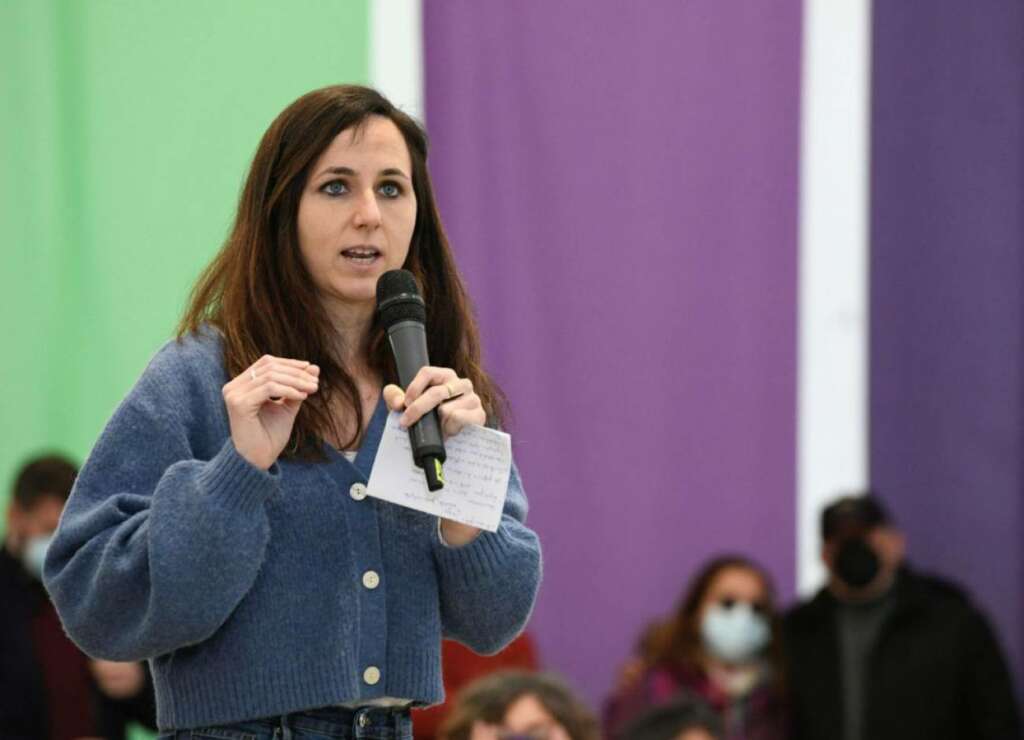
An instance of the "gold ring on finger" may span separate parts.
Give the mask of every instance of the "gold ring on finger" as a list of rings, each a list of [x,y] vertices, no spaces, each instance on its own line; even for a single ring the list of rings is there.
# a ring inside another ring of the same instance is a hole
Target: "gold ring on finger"
[[[457,393],[453,390],[450,383],[446,383],[444,384],[449,393],[448,398],[444,402],[454,400],[464,395],[461,392]]]

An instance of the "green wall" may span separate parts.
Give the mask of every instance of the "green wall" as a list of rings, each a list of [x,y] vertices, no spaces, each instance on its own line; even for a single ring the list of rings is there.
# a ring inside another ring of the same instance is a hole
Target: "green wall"
[[[59,449],[82,461],[111,413],[159,346],[170,337],[193,281],[222,243],[231,222],[244,175],[262,132],[281,109],[302,93],[328,83],[368,81],[368,9],[365,0],[275,3],[267,0],[145,2],[141,0],[0,0],[0,241],[3,257],[0,285],[5,347],[0,368],[0,502],[6,503],[18,464],[42,449]]]

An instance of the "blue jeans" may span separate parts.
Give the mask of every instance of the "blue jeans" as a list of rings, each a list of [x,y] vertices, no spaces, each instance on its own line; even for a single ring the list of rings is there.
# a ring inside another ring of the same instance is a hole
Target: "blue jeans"
[[[353,710],[336,707],[328,707],[279,717],[247,721],[225,725],[162,733],[158,736],[159,740],[412,740],[412,723],[409,710],[400,710],[376,708]]]

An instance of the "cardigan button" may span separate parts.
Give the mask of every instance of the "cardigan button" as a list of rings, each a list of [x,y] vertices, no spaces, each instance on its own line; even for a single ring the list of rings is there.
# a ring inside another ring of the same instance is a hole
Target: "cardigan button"
[[[367,685],[375,685],[380,681],[381,673],[378,667],[371,665],[364,670],[363,675],[363,679]]]
[[[367,495],[367,491],[366,487],[363,483],[357,482],[352,485],[349,492],[352,499],[359,501],[365,499]]]

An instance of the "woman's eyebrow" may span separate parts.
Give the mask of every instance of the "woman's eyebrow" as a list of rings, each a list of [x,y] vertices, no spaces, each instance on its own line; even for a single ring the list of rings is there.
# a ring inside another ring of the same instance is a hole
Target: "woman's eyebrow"
[[[350,176],[356,176],[357,172],[351,168],[343,166],[333,166],[325,169],[316,176],[321,177],[327,174],[334,174]],[[399,176],[408,180],[410,179],[400,168],[387,168],[380,171],[379,176]]]
[[[355,176],[356,172],[352,168],[341,166],[333,166],[325,169],[316,176],[320,177],[327,174],[337,174],[351,176]]]

